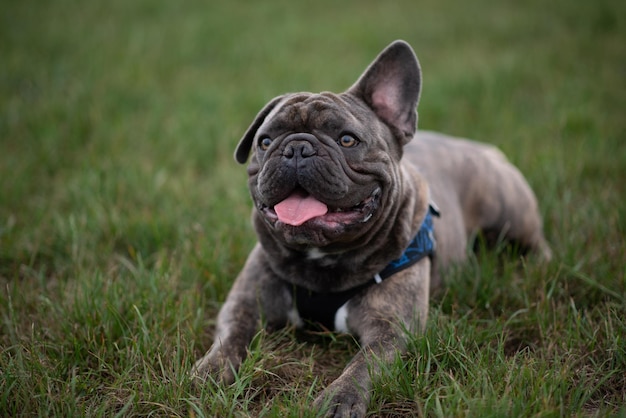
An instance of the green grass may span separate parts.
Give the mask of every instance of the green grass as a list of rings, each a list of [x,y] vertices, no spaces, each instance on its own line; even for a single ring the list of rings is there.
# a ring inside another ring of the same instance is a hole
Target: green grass
[[[537,193],[555,258],[548,266],[482,253],[447,278],[447,288],[433,299],[425,337],[411,337],[409,354],[388,367],[376,386],[370,409],[374,416],[626,416],[626,94],[626,3],[615,0],[584,1],[468,2],[458,0],[378,2],[370,1],[319,2],[75,1],[6,0],[0,10],[0,416],[315,416],[307,409],[317,392],[335,377],[357,349],[352,337],[310,335],[287,330],[271,336],[260,332],[234,386],[194,389],[186,377],[194,361],[211,343],[215,315],[254,241],[245,171],[232,160],[232,150],[259,108],[270,98],[286,91],[345,90],[386,43],[399,37],[412,43],[425,72],[419,127],[483,140],[499,145],[524,172]]]

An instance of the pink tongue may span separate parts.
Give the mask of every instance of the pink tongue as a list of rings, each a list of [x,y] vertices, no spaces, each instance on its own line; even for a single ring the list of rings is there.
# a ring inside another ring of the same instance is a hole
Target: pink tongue
[[[298,226],[311,219],[325,214],[329,211],[326,205],[309,195],[305,195],[299,192],[295,192],[274,207],[279,220],[289,225]]]

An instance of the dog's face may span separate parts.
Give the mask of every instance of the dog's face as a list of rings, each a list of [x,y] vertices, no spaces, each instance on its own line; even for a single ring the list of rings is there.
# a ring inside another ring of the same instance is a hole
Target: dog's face
[[[342,94],[323,93],[319,94],[301,93],[282,96],[271,101],[259,114],[242,139],[236,151],[236,159],[243,164],[252,150],[252,156],[248,169],[250,191],[256,207],[256,216],[264,222],[256,222],[260,234],[268,233],[291,248],[349,248],[377,230],[393,208],[400,180],[400,162],[403,145],[411,139],[415,131],[416,114],[415,109],[419,93],[419,68],[415,57],[410,49],[401,48],[382,54],[351,89]],[[397,67],[402,65],[414,68],[414,72],[399,71]],[[394,53],[409,54],[400,60]]]
[[[346,102],[346,97],[330,94],[297,94],[283,98],[278,102],[269,116],[255,133],[254,143],[255,153],[249,166],[250,190],[258,211],[273,233],[280,236],[288,244],[321,247],[340,241],[346,243],[359,238],[382,215],[381,207],[389,197],[390,187],[397,173],[391,160],[398,160],[400,153],[398,141],[388,141],[390,130],[374,116],[372,111],[358,103],[350,108]]]

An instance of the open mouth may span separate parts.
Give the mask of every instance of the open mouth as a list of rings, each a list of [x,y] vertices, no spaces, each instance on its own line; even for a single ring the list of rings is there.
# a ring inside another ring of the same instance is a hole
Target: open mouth
[[[259,203],[259,209],[272,224],[280,223],[297,227],[307,224],[312,226],[333,227],[369,222],[378,206],[381,193],[381,189],[377,187],[366,199],[351,207],[345,208],[331,207],[315,198],[302,189],[297,189],[284,200],[272,207]]]

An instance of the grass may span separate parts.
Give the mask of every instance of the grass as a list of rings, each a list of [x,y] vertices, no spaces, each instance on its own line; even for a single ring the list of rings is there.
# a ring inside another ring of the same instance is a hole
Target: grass
[[[411,337],[409,354],[388,367],[376,386],[370,409],[373,416],[626,416],[626,188],[626,48],[626,6],[620,1],[491,2],[450,0],[419,2],[209,2],[123,1],[95,2],[6,0],[0,12],[0,390],[0,416],[315,416],[308,408],[316,393],[336,376],[358,348],[349,336],[313,335],[286,330],[272,335],[259,332],[234,386],[194,389],[186,377],[194,361],[210,345],[215,315],[254,241],[244,169],[231,160],[234,146],[260,107],[273,96],[291,90],[344,90],[387,43],[399,37],[412,43],[423,65],[424,87],[420,109],[420,127],[497,143],[524,172],[537,193],[555,258],[548,266],[481,252],[463,269],[449,274],[446,289],[434,297],[425,337]]]

